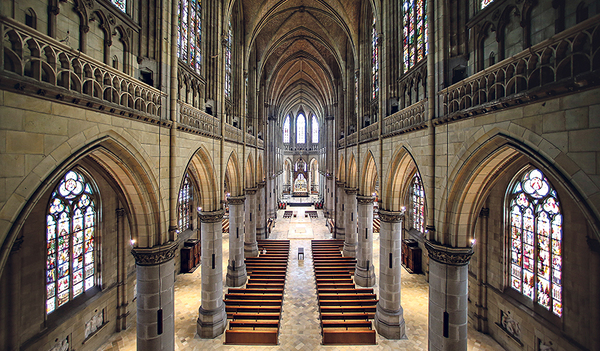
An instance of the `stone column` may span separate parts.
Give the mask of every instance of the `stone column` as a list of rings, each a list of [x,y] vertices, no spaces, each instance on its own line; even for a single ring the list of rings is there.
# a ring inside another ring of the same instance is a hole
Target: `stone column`
[[[345,229],[344,216],[343,205],[345,201],[344,184],[343,182],[336,181],[335,206],[335,211],[334,222],[335,228],[334,230],[335,234],[335,238],[338,239],[345,240]]]
[[[174,336],[174,267],[173,258],[178,247],[177,242],[170,242],[150,248],[135,248],[131,251],[136,260],[137,286],[137,350],[174,350],[175,345]]]
[[[370,196],[361,196],[357,196],[358,206],[358,231],[357,235],[358,243],[358,247],[356,251],[357,264],[356,265],[354,279],[356,284],[365,287],[369,287],[374,286],[376,279],[373,262],[373,211],[374,197]]]
[[[381,220],[380,237],[380,258],[379,301],[377,305],[374,324],[379,334],[389,339],[401,339],[406,338],[405,327],[405,322],[403,316],[403,309],[401,305],[401,240],[403,213],[387,211],[380,209],[379,214]]]
[[[256,218],[256,196],[257,188],[250,188],[246,189],[245,212],[245,221],[244,225],[245,229],[244,242],[244,257],[258,257],[258,249],[256,237],[256,226],[255,222]]]
[[[244,257],[244,208],[245,196],[241,196],[235,197],[231,196],[228,198],[229,208],[230,227],[229,232],[229,260],[227,269],[226,282],[227,286],[232,287],[239,287],[246,283],[247,275]]]
[[[256,197],[256,236],[258,240],[263,240],[267,238],[266,227],[266,213],[265,188],[266,183],[267,182],[263,181],[258,183],[258,191]]]
[[[357,188],[345,188],[346,200],[344,204],[342,205],[345,218],[345,237],[343,255],[347,257],[356,257],[357,237],[357,196],[356,198]]]
[[[276,215],[277,199],[274,186],[275,186],[275,181],[274,177],[269,177],[270,179],[268,180],[267,189],[267,202],[268,204],[266,217],[267,219],[271,218],[275,218]]]
[[[473,252],[472,247],[462,248],[456,248],[442,245],[426,240],[425,244],[430,259],[429,268],[429,313],[428,342],[429,350],[467,350],[468,296],[468,264]]]
[[[197,334],[202,338],[213,338],[223,333],[226,327],[227,320],[223,297],[222,254],[222,226],[223,210],[209,212],[201,212],[200,216],[201,224],[201,257],[202,261],[201,268],[201,305],[199,309],[199,317],[197,321]]]

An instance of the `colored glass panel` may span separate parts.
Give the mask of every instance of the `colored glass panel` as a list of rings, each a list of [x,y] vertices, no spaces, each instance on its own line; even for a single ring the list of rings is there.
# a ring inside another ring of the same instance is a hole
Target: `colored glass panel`
[[[306,119],[304,115],[303,114],[299,114],[297,118],[296,125],[296,133],[297,131],[296,139],[297,143],[302,144],[306,142]]]
[[[232,55],[231,51],[232,43],[232,33],[231,20],[228,25],[228,30],[226,39],[225,52],[225,78],[224,89],[225,97],[229,99],[231,98],[231,82],[232,78],[231,77],[232,73],[231,66],[231,59]]]
[[[126,6],[127,4],[126,0],[111,0],[113,4],[117,6],[121,11],[126,13]]]
[[[283,142],[285,143],[289,143],[290,141],[290,118],[291,117],[287,116],[284,122],[283,131]]]
[[[419,62],[424,59],[428,52],[428,47],[427,0],[407,0],[403,2],[402,10],[403,12],[402,18],[403,22],[403,36],[402,45],[403,53],[402,57],[403,65],[403,71],[406,72],[413,67]]]
[[[180,59],[190,65],[196,72],[200,73],[202,58],[201,48],[202,28],[202,23],[201,0],[180,0],[178,8],[178,23],[177,54]]]
[[[377,98],[379,90],[379,48],[377,43],[378,39],[376,28],[376,20],[377,19],[373,18],[372,29],[372,98],[375,99]]]
[[[412,187],[411,186],[412,194],[412,209],[413,227],[419,231],[424,233],[424,191],[420,177],[417,173],[413,178]]]
[[[319,128],[318,121],[315,115],[313,115],[312,118],[312,143],[318,143],[319,141]]]
[[[494,1],[492,0],[481,0],[481,7],[482,9],[486,7]]]
[[[181,186],[179,194],[178,210],[179,216],[179,226],[180,232],[191,228],[192,219],[193,191],[190,179],[188,174],[186,173],[183,185]]]

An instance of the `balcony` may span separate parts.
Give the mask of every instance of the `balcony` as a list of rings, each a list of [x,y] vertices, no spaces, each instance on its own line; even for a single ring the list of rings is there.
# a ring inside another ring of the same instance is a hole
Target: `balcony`
[[[361,129],[359,133],[360,134],[360,138],[359,139],[361,143],[364,142],[373,140],[378,138],[379,136],[379,122],[376,122],[366,127]]]
[[[178,102],[179,108],[179,122],[178,129],[185,131],[212,137],[220,137],[220,120],[188,104],[182,102]]]
[[[404,133],[415,130],[425,128],[427,123],[428,118],[427,114],[428,100],[422,100],[383,119],[383,135],[386,137]]]
[[[241,143],[243,143],[243,136],[242,131],[238,128],[225,122],[224,127],[224,136],[225,140]]]

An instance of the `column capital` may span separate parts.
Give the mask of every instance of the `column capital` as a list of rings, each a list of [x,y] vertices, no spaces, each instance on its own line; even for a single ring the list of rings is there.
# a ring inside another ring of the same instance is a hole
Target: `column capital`
[[[440,244],[438,244],[428,240],[425,240],[425,246],[428,251],[428,256],[432,259],[440,263],[448,265],[457,266],[463,266],[468,264],[474,252],[472,247],[452,247]]]
[[[255,195],[258,189],[258,188],[254,187],[256,188],[246,188],[245,191],[246,195]]]
[[[337,180],[336,181],[336,185],[339,187],[344,187],[345,185],[345,183],[341,181]]]
[[[373,204],[375,198],[373,196],[369,196],[359,195],[357,197],[358,204],[366,205]]]
[[[344,189],[346,193],[346,194],[350,195],[357,194],[358,189],[356,188],[349,187],[345,187],[345,189]]]
[[[401,222],[404,218],[404,212],[389,211],[381,209],[380,208],[378,212],[380,218],[382,222],[391,223],[397,223]]]
[[[232,196],[228,197],[228,203],[231,205],[243,205],[245,201],[246,198],[243,194],[242,196]]]
[[[329,173],[326,174],[326,179],[329,180],[333,179],[333,175]]]
[[[257,187],[258,189],[263,188],[265,187],[266,183],[266,181],[261,181],[258,183],[258,187]]]
[[[330,121],[334,120],[334,116],[330,115],[326,116],[325,119],[326,121]]]
[[[132,253],[135,259],[137,265],[144,266],[152,266],[161,264],[169,261],[173,259],[176,251],[178,247],[178,243],[176,241],[172,241],[166,243],[162,245],[158,245],[150,248],[145,248],[137,247],[132,249]]]
[[[222,221],[224,213],[225,212],[221,209],[222,210],[212,211],[201,211],[199,215],[200,221],[203,223],[214,223]]]

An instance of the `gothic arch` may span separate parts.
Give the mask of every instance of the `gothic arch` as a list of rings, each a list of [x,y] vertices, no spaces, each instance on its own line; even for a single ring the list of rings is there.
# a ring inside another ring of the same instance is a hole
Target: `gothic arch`
[[[369,149],[365,156],[362,168],[361,173],[359,188],[359,194],[366,196],[370,196],[375,192],[376,188],[376,182],[378,178],[378,172],[376,163],[372,153]]]
[[[245,168],[245,182],[244,184],[245,188],[254,188],[256,185],[254,167],[253,157],[253,153],[251,152],[248,156],[246,161]]]
[[[222,198],[218,192],[219,187],[217,185],[213,163],[207,151],[203,145],[195,151],[186,168],[190,172],[196,172],[192,175],[198,182],[198,190],[200,194],[200,205],[204,211],[215,211],[221,208],[220,199]]]
[[[231,196],[243,196],[243,178],[241,173],[238,159],[237,154],[234,149],[231,153],[227,162],[225,173],[225,176],[228,180],[229,188]]]
[[[352,188],[358,188],[359,184],[358,183],[358,170],[357,163],[353,152],[350,157],[350,159],[348,163],[348,173],[347,177],[346,182],[347,187]]]
[[[342,154],[339,159],[338,170],[337,175],[338,173],[338,181],[343,182],[345,182],[346,174],[346,167],[345,162],[344,155]]]
[[[259,154],[258,157],[257,171],[256,173],[257,175],[256,180],[257,182],[261,182],[265,180],[262,155]]]
[[[415,172],[419,172],[418,167],[411,153],[407,148],[403,146],[396,151],[391,160],[386,179],[384,185],[382,181],[382,197],[381,195],[382,208],[391,211],[400,211],[403,206],[406,199],[408,188],[410,181],[410,176]]]

